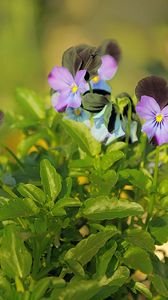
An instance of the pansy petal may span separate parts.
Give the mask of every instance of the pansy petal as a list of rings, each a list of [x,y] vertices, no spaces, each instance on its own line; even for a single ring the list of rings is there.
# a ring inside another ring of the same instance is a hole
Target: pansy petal
[[[68,103],[67,107],[77,108],[80,107],[81,103],[81,99],[82,101],[80,94],[78,93],[74,93],[76,94],[70,94],[70,96],[68,98]]]
[[[115,74],[117,70],[118,66],[116,61],[112,56],[108,55],[105,55],[101,57],[102,60],[102,64],[99,69],[98,72],[99,75],[102,80],[110,80]]]
[[[168,143],[168,133],[167,129],[164,124],[164,123],[162,124],[158,124],[154,137],[155,140],[158,145],[161,145],[165,143]]]
[[[149,139],[150,139],[155,135],[156,129],[156,125],[154,117],[153,119],[151,119],[144,123],[146,124],[143,124],[142,129],[142,131],[146,133]]]
[[[51,101],[54,108],[59,112],[61,112],[65,111],[66,108],[68,103],[68,96],[66,94],[60,93],[62,94],[58,93],[54,93],[51,98]]]
[[[81,71],[77,71],[77,72],[74,79],[75,79],[76,84],[79,86],[80,84],[81,83],[86,80],[84,78],[86,74],[86,70],[79,70]]]
[[[48,81],[50,85],[54,90],[61,91],[69,87],[70,89],[72,85],[75,84],[74,79],[68,69],[64,67],[54,67],[52,71],[51,72],[48,77]]]
[[[148,120],[152,118],[157,114],[161,112],[160,108],[158,104],[153,97],[146,96],[145,95],[141,97],[141,99],[136,106],[136,111],[138,115],[139,115],[141,119],[145,119]]]
[[[91,82],[92,87],[95,91],[96,89],[99,90],[103,90],[109,92],[107,93],[111,93],[111,87],[103,80],[101,80],[97,83],[95,83]]]
[[[107,129],[105,125],[103,123],[102,126],[100,128],[96,128],[96,126],[94,126],[91,128],[91,132],[93,136],[97,141],[102,142],[106,139],[109,134]]]

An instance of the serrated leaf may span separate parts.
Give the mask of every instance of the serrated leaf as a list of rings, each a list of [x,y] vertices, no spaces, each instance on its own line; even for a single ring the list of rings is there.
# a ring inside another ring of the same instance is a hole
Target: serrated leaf
[[[99,197],[87,199],[84,203],[84,208],[81,209],[81,213],[85,216],[90,219],[97,220],[101,220],[117,218],[123,218],[129,216],[135,216],[142,215],[143,211],[143,210],[142,206],[137,203],[133,202],[123,201],[119,200],[115,197],[111,199],[105,196],[101,196]]]
[[[57,172],[56,170],[47,159],[43,159],[40,164],[40,175],[42,184],[44,191],[49,197],[52,201],[55,201],[61,190],[62,185],[61,184],[61,177]]]
[[[10,224],[5,227],[2,240],[0,252],[1,254],[0,261],[1,259],[1,266],[5,274],[11,278],[15,279],[16,276],[21,278],[25,278],[30,272],[32,261],[31,255],[30,254],[26,248],[22,239],[20,235],[20,230],[14,224]]]
[[[129,229],[127,232],[126,239],[128,242],[135,246],[137,246],[144,249],[148,251],[154,251],[155,249],[154,241],[151,236],[147,231],[145,231],[138,229]]]
[[[0,197],[0,221],[17,218],[18,217],[26,217],[34,215],[38,213],[39,212],[39,208],[37,207],[32,199],[28,198],[22,199],[18,198],[14,199],[15,198],[10,198]]]
[[[44,192],[39,188],[34,185],[30,184],[25,184],[21,183],[18,187],[17,189],[22,196],[31,198],[34,201],[41,204],[44,203],[45,203],[46,199]]]
[[[66,260],[73,259],[78,261],[82,266],[88,263],[96,254],[101,247],[103,247],[107,240],[109,240],[114,234],[115,233],[110,231],[108,232],[101,232],[94,234],[92,234],[87,238],[79,242],[76,246],[76,247],[69,249],[64,258]]]
[[[91,134],[89,130],[86,125],[82,123],[64,119],[61,123],[63,127],[66,131],[73,139],[83,151],[87,153],[88,155],[93,156],[98,155],[101,149],[101,144],[94,139]]]
[[[114,151],[112,152],[106,153],[102,158],[101,163],[102,161],[102,169],[105,170],[106,170],[113,166],[113,164],[124,157],[124,153],[121,151]]]
[[[153,218],[151,222],[149,223],[149,227],[151,234],[155,237],[156,241],[157,241],[162,244],[168,241],[168,215],[166,215],[162,217],[157,217],[157,216]]]
[[[142,271],[142,272],[147,274],[151,273],[153,269],[152,264],[150,258],[148,254],[145,250],[138,247],[130,247],[125,253],[123,259],[123,261],[127,266],[136,270],[138,270]]]

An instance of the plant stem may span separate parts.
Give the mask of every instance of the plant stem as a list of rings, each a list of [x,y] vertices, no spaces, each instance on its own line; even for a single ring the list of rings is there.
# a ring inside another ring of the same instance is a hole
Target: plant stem
[[[126,129],[126,143],[128,146],[129,142],[130,135],[131,125],[131,121],[132,109],[130,101],[129,103],[128,114],[127,118],[128,116],[128,121]]]
[[[151,216],[153,212],[154,207],[156,199],[157,182],[158,177],[158,173],[159,157],[159,152],[160,148],[158,145],[156,148],[155,164],[154,170],[153,181],[152,190],[153,194],[149,205],[149,216]]]
[[[93,93],[93,91],[90,81],[88,81],[90,92]]]

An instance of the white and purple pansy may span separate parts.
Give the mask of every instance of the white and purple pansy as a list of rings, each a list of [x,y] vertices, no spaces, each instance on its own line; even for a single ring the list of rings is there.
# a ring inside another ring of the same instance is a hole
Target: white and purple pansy
[[[81,94],[82,94],[88,90],[88,87],[86,82],[84,78],[86,74],[86,71],[84,70],[77,71],[77,72],[74,78],[67,68],[63,67],[54,67],[48,77],[48,81],[52,89],[54,89],[57,93],[52,94],[52,102],[55,109],[59,112],[66,111],[64,110],[68,107],[76,108],[80,107],[81,103]]]

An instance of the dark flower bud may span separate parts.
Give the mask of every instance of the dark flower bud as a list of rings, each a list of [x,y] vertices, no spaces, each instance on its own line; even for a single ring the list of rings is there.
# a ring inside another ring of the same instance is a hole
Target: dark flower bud
[[[116,41],[112,40],[105,40],[98,48],[98,53],[102,56],[107,54],[113,57],[116,61],[118,63],[121,57],[121,52],[120,48],[117,43]]]
[[[135,93],[139,101],[142,95],[143,96],[149,96],[155,99],[155,100],[159,105],[162,110],[167,104],[168,106],[168,86],[166,80],[165,80],[162,78],[155,76],[149,76],[139,81],[136,87],[135,92]]]
[[[74,77],[76,73],[76,72],[80,70],[87,70],[85,78],[87,81],[97,75],[97,72],[101,64],[101,59],[100,55],[99,55],[96,47],[92,47],[87,45],[78,45],[80,46],[72,47],[70,48],[65,51],[62,58],[62,66],[67,68],[71,73]]]

